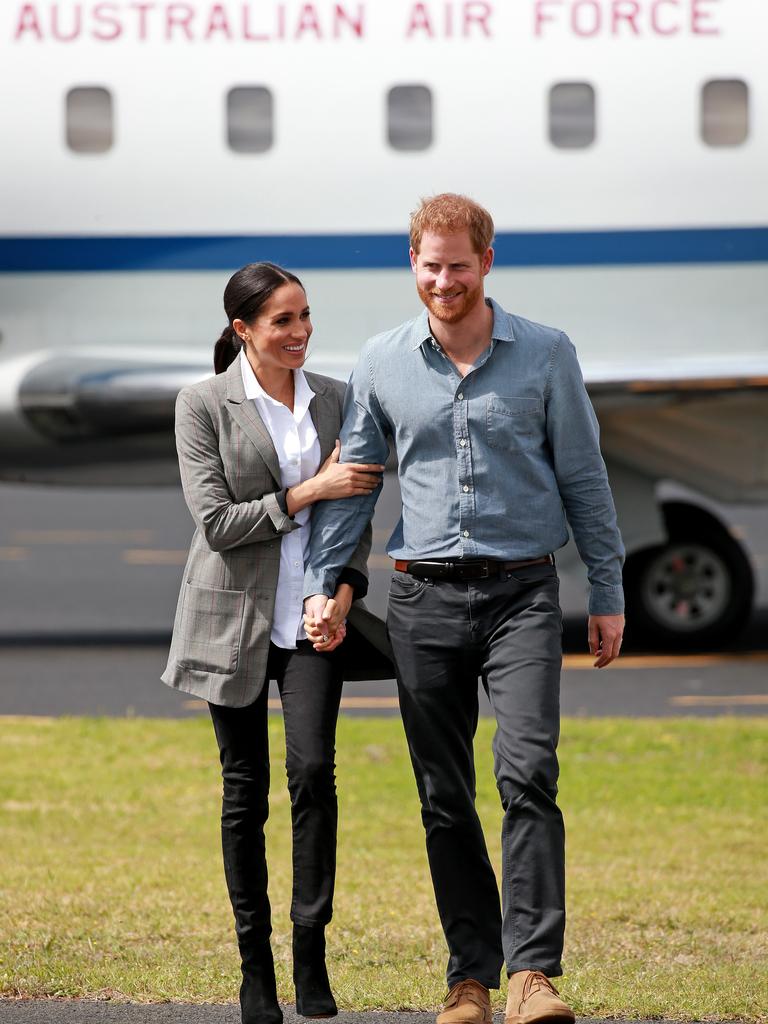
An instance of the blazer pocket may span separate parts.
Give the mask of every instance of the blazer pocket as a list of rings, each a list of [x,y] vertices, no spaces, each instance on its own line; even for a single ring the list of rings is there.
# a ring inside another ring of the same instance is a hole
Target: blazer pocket
[[[486,414],[486,432],[487,442],[490,447],[513,452],[523,452],[538,446],[541,442],[543,430],[543,403],[541,399],[533,398],[497,396],[487,399]]]
[[[180,621],[181,655],[178,662],[182,667],[222,674],[232,674],[237,668],[246,596],[244,591],[218,589],[187,581],[184,588],[184,595]]]

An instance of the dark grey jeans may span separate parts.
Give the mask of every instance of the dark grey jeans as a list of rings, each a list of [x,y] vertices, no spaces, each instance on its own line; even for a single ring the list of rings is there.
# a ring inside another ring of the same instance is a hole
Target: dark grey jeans
[[[397,666],[400,706],[421,803],[429,862],[438,909],[449,949],[448,986],[470,977],[497,989],[502,962],[509,972],[533,968],[553,977],[560,974],[565,918],[564,895],[564,828],[557,802],[559,711],[562,621],[558,600],[558,579],[554,566],[538,565],[519,569],[501,578],[462,583],[424,580],[396,571],[391,583],[387,623]],[[502,917],[496,880],[476,810],[473,742],[478,720],[477,680],[480,675],[496,716],[497,728],[493,743],[495,775],[504,811],[502,830]]]

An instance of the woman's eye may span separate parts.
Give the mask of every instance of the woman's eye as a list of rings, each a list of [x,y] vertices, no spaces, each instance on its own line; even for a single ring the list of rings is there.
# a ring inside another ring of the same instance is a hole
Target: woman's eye
[[[301,319],[306,320],[310,319],[310,311],[307,310],[301,314]]]

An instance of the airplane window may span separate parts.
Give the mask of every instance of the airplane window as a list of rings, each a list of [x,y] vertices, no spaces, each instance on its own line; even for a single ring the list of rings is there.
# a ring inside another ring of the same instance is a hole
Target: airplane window
[[[596,134],[596,105],[595,90],[589,83],[581,82],[556,83],[549,91],[549,138],[554,147],[571,149],[588,147],[594,142]]]
[[[274,137],[273,121],[274,117],[274,104],[271,90],[262,86],[245,86],[231,89],[227,96],[227,136],[229,147],[236,152],[245,153],[262,153],[273,147]]]
[[[736,146],[744,143],[748,137],[749,127],[749,94],[747,85],[743,80],[713,80],[704,84],[701,94],[701,135],[704,142],[711,146]]]
[[[66,142],[68,147],[76,153],[104,153],[112,147],[114,140],[113,111],[113,101],[110,91],[101,87],[78,87],[70,89],[66,96]]]
[[[400,85],[390,89],[387,96],[387,135],[390,146],[395,149],[403,151],[415,151],[427,149],[433,142],[433,109],[432,92],[428,87],[421,85]]]

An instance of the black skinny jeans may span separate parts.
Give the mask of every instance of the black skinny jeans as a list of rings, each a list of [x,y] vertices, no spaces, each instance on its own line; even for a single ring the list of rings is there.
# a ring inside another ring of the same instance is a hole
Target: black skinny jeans
[[[331,920],[336,864],[337,806],[335,783],[335,731],[343,682],[334,657],[313,651],[310,641],[300,641],[294,651],[270,645],[267,679],[276,679],[282,700],[287,752],[286,765],[291,803],[293,847],[293,889],[290,919],[302,925],[324,925]],[[268,688],[266,684],[256,701],[247,707],[231,708],[209,704],[222,764],[223,792],[221,827],[225,876],[234,913],[238,942],[244,958],[267,940],[271,932],[271,914],[268,896],[264,828],[268,816],[269,762],[267,719]]]

